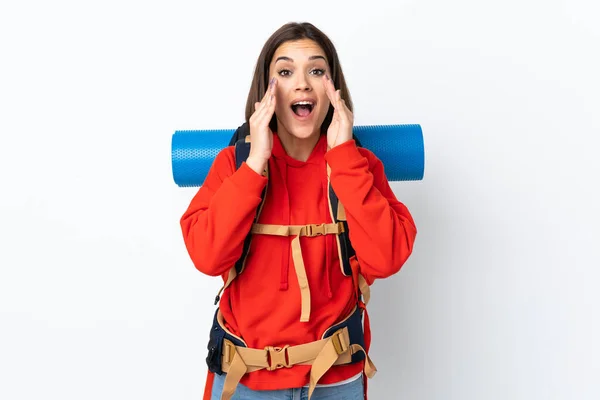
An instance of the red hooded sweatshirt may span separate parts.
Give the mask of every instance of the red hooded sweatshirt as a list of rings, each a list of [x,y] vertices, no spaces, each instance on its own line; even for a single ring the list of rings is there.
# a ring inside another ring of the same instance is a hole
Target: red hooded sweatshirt
[[[369,150],[357,147],[353,139],[327,151],[326,135],[322,135],[306,162],[296,160],[287,155],[278,137],[274,134],[272,156],[268,162],[269,174],[267,194],[258,224],[297,225],[331,223],[327,193],[327,162],[331,169],[331,184],[340,201],[344,205],[351,239],[362,274],[370,285],[375,279],[388,277],[398,271],[411,253],[416,234],[415,224],[407,208],[397,200],[387,181],[381,161]],[[254,235],[244,270],[223,293],[219,305],[228,329],[245,341],[250,348],[262,349],[268,346],[293,346],[319,340],[324,331],[348,315],[356,305],[355,288],[351,278],[342,275],[335,236],[300,237],[301,248],[309,284],[311,300],[311,313],[309,322],[300,322],[301,297],[291,252],[292,237]],[[218,154],[204,182],[181,219],[181,226],[186,247],[195,266],[202,273],[227,279],[228,271],[241,256],[244,240],[252,225],[268,178],[254,172],[245,162],[237,171],[234,147],[227,147]],[[254,390],[273,390],[302,387],[309,383],[310,366],[297,365],[272,371],[260,370],[245,375],[241,383]],[[362,363],[334,366],[320,379],[319,384],[336,383],[361,373]]]

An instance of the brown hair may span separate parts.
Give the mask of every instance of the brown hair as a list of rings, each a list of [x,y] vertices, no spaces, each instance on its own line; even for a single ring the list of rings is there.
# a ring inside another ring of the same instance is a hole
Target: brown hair
[[[254,104],[261,101],[266,91],[268,84],[269,67],[273,57],[278,47],[284,43],[290,41],[295,41],[303,39],[310,39],[317,43],[324,51],[328,62],[332,80],[335,88],[341,90],[341,98],[344,99],[348,108],[353,112],[353,105],[350,95],[338,57],[336,49],[330,39],[321,31],[312,24],[306,22],[302,23],[289,23],[284,25],[274,32],[264,45],[257,61],[252,82],[246,103],[245,116],[247,122],[255,111]],[[321,127],[321,132],[326,132],[332,119],[334,109],[331,104]],[[277,129],[277,122],[274,114],[269,126],[273,132]]]

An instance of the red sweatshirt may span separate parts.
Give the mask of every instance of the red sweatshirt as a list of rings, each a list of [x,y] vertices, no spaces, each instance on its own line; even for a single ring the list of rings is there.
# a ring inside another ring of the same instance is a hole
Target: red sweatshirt
[[[340,201],[344,205],[352,243],[363,275],[370,285],[376,278],[385,278],[397,272],[411,253],[416,233],[414,222],[407,208],[397,200],[387,181],[382,163],[369,150],[357,147],[353,139],[328,151],[326,138],[323,134],[306,162],[295,160],[287,155],[275,133],[272,154],[268,162],[270,175],[267,194],[258,224],[296,225],[332,223],[328,206],[327,191],[326,162],[331,166],[331,184]],[[297,345],[319,340],[324,331],[348,315],[355,305],[353,279],[342,274],[334,235],[299,238],[310,289],[312,311],[309,322],[300,322],[301,298],[291,252],[292,238],[254,234],[244,272],[223,292],[220,307],[229,330],[244,339],[249,347],[260,349],[270,346]],[[258,174],[244,163],[236,170],[234,147],[228,147],[218,154],[204,182],[181,219],[184,240],[192,261],[198,270],[210,276],[221,276],[225,281],[229,270],[241,255],[244,240],[251,228],[267,178]],[[273,371],[261,370],[247,374],[240,382],[254,390],[270,390],[300,387],[309,383],[310,366],[297,365],[289,369],[284,368]],[[322,384],[339,382],[360,373],[363,366],[359,363],[334,367],[318,382]]]

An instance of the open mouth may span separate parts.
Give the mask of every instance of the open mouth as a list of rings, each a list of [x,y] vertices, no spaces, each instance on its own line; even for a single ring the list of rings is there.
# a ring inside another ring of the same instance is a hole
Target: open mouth
[[[293,103],[291,107],[293,112],[298,116],[302,118],[308,117],[311,113],[314,107],[314,103],[311,101],[298,101],[300,102]]]

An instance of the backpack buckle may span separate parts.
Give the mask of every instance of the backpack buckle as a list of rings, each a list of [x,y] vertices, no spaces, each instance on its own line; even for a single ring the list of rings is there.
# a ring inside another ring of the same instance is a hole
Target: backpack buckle
[[[331,338],[331,340],[335,349],[336,353],[339,355],[343,354],[349,347],[345,340],[344,335],[343,337],[344,330],[342,329],[333,334]]]
[[[269,365],[266,369],[271,371],[285,367],[286,368],[291,368],[291,365],[289,363],[289,359],[287,349],[290,347],[287,345],[283,347],[275,347],[269,346],[264,349],[267,351],[267,361]]]
[[[223,342],[223,361],[227,363],[227,364],[231,364],[235,355],[236,351],[235,346],[233,343],[226,339]]]
[[[325,225],[324,223],[322,224],[314,224],[306,225],[306,229],[307,233],[306,236],[311,237],[325,235]]]

